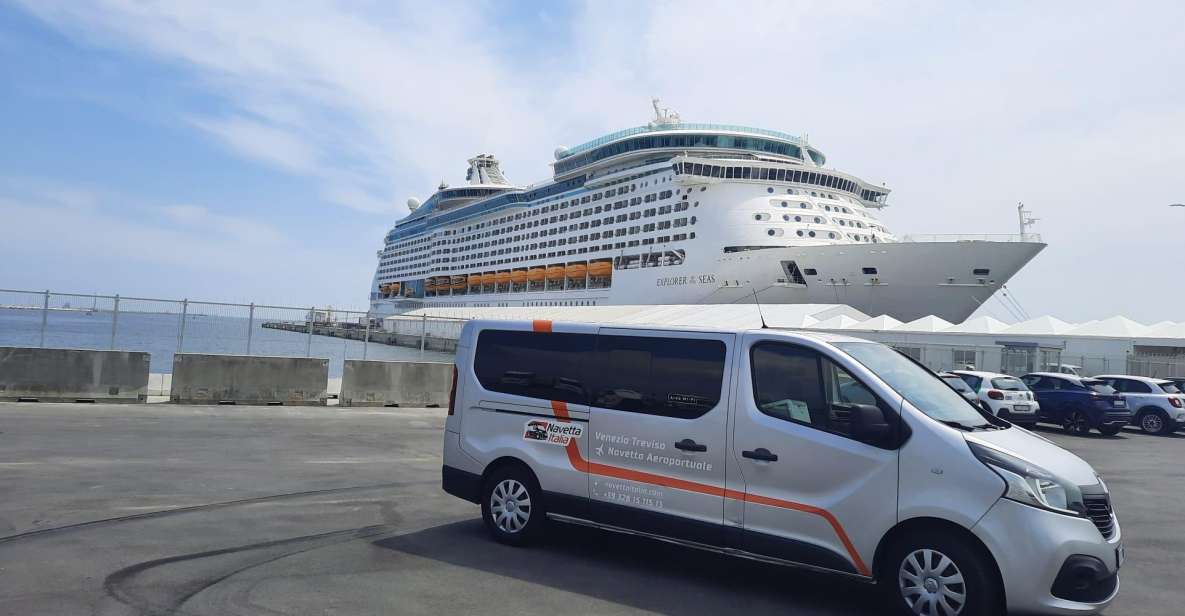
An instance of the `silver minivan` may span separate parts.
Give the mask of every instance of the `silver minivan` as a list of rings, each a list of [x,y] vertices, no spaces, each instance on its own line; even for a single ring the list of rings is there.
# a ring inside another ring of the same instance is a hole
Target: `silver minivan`
[[[517,545],[531,542],[551,521],[583,524],[769,562],[833,572],[878,584],[900,613],[939,616],[996,614],[1013,611],[1086,615],[1104,609],[1116,596],[1124,551],[1106,485],[1087,463],[1046,440],[981,411],[919,364],[883,345],[844,336],[784,331],[624,327],[542,321],[474,321],[467,322],[458,343],[455,377],[444,437],[443,489],[480,506],[486,526],[497,541]]]

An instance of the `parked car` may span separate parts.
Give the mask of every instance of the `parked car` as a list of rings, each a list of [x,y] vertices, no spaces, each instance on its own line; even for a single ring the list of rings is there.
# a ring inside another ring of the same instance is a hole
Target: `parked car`
[[[969,387],[967,383],[957,374],[949,372],[939,372],[938,376],[949,385],[953,388],[969,402],[980,407],[979,397],[977,393]]]
[[[1058,424],[1071,434],[1086,435],[1092,428],[1107,436],[1116,434],[1133,419],[1125,397],[1101,380],[1061,373],[1038,372],[1024,375],[1021,379],[1032,391],[1041,407],[1038,421]]]
[[[1081,366],[1071,364],[1055,363],[1051,363],[1046,366],[1046,371],[1063,374],[1068,374],[1076,376],[1083,376],[1083,370]]]
[[[1030,427],[1036,423],[1039,416],[1040,405],[1032,391],[1021,380],[1009,375],[982,371],[958,370],[952,372],[960,377],[976,394],[978,403],[987,411],[1001,418]]]
[[[1093,378],[1100,379],[1124,395],[1133,414],[1132,424],[1138,426],[1145,432],[1151,434],[1169,434],[1185,426],[1185,396],[1173,381],[1147,377],[1123,375],[1100,375]]]
[[[886,346],[846,336],[765,329],[631,327],[545,321],[497,321],[469,320],[461,332],[443,438],[442,487],[446,492],[479,505],[484,524],[495,541],[522,546],[563,522],[627,533],[627,542],[647,537],[762,561],[836,572],[878,584],[888,596],[877,613],[982,616],[1009,613],[1092,614],[1104,610],[1117,594],[1124,557],[1121,532],[1105,484],[1089,464],[1049,441],[974,408],[924,366]],[[547,441],[524,438],[524,426],[537,421],[549,424]],[[536,374],[529,384],[502,377],[508,372]]]
[[[1172,382],[1183,392],[1185,392],[1185,377],[1165,377],[1166,379]]]

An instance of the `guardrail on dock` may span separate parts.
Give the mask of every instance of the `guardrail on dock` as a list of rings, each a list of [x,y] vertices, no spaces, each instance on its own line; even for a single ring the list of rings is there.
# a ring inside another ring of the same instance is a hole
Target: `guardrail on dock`
[[[402,360],[415,359],[446,360],[454,342],[440,340],[424,330],[419,336],[383,331],[380,318],[368,312],[321,306],[285,306],[257,303],[237,303],[183,299],[154,298],[9,289],[0,289],[0,346],[141,351],[150,353],[152,373],[171,373],[174,353],[232,354],[253,356],[316,357],[330,359],[330,377],[341,376],[345,359]]]

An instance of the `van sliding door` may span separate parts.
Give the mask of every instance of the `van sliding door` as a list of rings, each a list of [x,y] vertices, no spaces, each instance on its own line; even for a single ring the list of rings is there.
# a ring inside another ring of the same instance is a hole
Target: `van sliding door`
[[[590,370],[590,433],[588,437],[590,516],[605,524],[713,545],[722,545],[726,436],[730,365],[735,336],[728,334],[601,329],[597,338],[595,370]]]

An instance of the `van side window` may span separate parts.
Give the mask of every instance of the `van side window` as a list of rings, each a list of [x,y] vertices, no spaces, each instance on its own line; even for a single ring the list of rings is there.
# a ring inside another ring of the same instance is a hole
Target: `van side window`
[[[718,405],[721,395],[727,346],[720,340],[689,339],[656,337],[600,335],[597,340],[597,370],[592,371],[594,383],[591,405],[603,408],[686,419],[699,418]]]
[[[852,438],[850,414],[852,405],[870,405],[884,408],[873,393],[841,367],[813,350],[782,343],[760,343],[751,348],[751,359],[754,401],[760,411],[772,417],[806,425]]]
[[[588,392],[584,375],[586,359],[590,356],[595,344],[595,336],[591,334],[543,333],[523,331],[484,330],[479,334],[474,362],[474,370],[481,385],[488,390],[546,400],[552,400],[583,404],[587,404]]]

